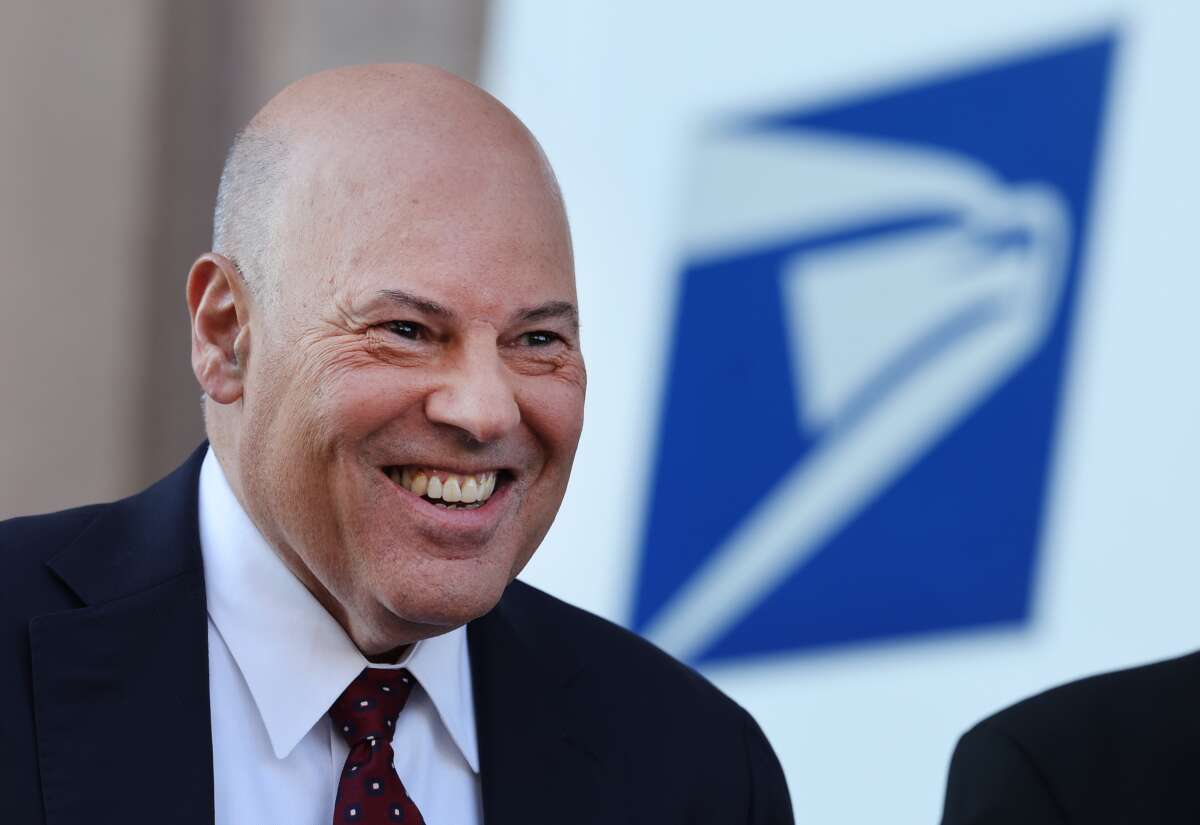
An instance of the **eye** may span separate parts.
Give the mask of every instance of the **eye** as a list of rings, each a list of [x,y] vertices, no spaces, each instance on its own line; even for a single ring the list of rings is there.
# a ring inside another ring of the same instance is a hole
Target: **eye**
[[[522,344],[532,347],[547,347],[561,340],[561,336],[553,332],[540,330],[525,333],[521,335],[520,340]]]
[[[387,330],[400,337],[412,340],[422,340],[429,337],[427,328],[416,322],[401,320],[388,322],[383,325]]]

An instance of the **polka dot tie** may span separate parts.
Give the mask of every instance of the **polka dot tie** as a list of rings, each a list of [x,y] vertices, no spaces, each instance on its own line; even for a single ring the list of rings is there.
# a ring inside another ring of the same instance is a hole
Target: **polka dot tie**
[[[337,699],[330,711],[334,725],[351,747],[339,783],[332,824],[357,823],[372,825],[401,822],[410,825],[423,825],[424,821],[418,809],[407,793],[394,767],[392,740],[396,719],[404,705],[414,684],[413,678],[407,670],[366,668]]]

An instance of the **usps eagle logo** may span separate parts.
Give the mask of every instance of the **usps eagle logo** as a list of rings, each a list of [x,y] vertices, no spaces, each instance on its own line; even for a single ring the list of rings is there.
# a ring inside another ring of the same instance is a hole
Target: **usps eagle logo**
[[[696,663],[1028,621],[1072,324],[1083,271],[1091,191],[1115,39],[1105,36],[813,110],[759,114],[707,131],[695,147],[677,301],[634,595],[633,627],[678,656]]]

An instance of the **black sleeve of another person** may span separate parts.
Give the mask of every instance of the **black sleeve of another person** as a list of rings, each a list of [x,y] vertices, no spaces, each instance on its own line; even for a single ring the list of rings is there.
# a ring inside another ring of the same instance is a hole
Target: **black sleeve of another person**
[[[1066,825],[1068,820],[1051,793],[1043,774],[1017,742],[985,721],[962,736],[955,750],[949,772],[942,825]]]

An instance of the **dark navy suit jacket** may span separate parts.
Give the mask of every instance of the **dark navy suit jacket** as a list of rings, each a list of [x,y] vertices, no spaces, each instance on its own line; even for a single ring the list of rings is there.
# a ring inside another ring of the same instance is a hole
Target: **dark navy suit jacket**
[[[1200,663],[1200,653],[1080,680],[1029,698],[982,721],[961,738],[951,763],[943,817],[944,825],[1157,825],[1200,823]]]
[[[0,821],[14,825],[92,825],[96,823],[198,825],[214,820],[205,591],[197,523],[197,489],[202,447],[179,470],[137,496],[111,503],[0,523],[0,797]],[[631,633],[515,581],[492,612],[468,625],[480,752],[484,820],[494,823],[790,823],[793,815],[780,765],[752,717],[697,675]]]

